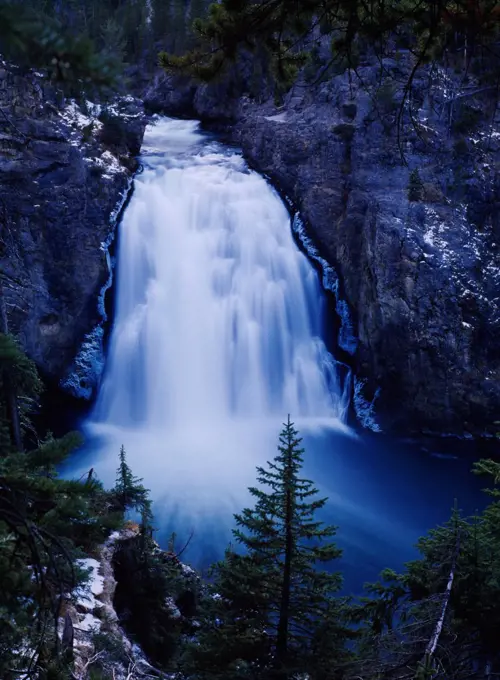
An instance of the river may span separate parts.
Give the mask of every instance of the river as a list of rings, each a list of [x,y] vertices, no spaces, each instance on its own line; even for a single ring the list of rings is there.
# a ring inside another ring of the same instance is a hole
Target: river
[[[413,545],[420,534],[447,518],[455,497],[467,513],[484,503],[478,482],[469,473],[471,456],[457,455],[453,443],[445,456],[417,445],[361,433],[348,424],[349,377],[324,346],[325,301],[318,274],[294,241],[288,212],[278,194],[256,173],[248,169],[240,154],[201,132],[196,122],[161,119],[147,128],[142,155],[144,171],[137,177],[134,192],[120,226],[115,312],[104,378],[93,414],[85,424],[87,443],[72,471],[80,472],[92,465],[105,484],[113,483],[120,445],[124,444],[132,470],[152,492],[159,539],[164,545],[171,530],[177,532],[179,548],[193,530],[194,534],[184,558],[203,568],[220,555],[229,539],[233,513],[249,501],[247,487],[255,482],[255,468],[274,456],[281,425],[289,413],[305,439],[305,472],[329,499],[323,518],[339,526],[338,541],[345,551],[340,565],[345,575],[345,590],[358,592],[364,580],[374,580],[383,566],[398,568],[415,554]]]

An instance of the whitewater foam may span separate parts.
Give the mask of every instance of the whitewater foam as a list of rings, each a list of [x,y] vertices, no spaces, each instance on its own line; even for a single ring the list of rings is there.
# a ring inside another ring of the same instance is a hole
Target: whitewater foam
[[[255,467],[274,455],[279,431],[289,412],[301,430],[331,428],[348,432],[345,422],[349,398],[334,361],[323,343],[323,296],[315,270],[294,242],[288,213],[277,193],[261,176],[249,170],[241,156],[200,133],[196,122],[161,119],[147,129],[143,149],[144,172],[137,178],[134,193],[123,218],[119,240],[116,312],[107,365],[97,404],[87,430],[101,441],[96,469],[106,483],[113,480],[120,445],[125,444],[134,473],[144,478],[154,497],[191,514],[226,515],[228,507],[239,508],[248,485],[254,483]]]

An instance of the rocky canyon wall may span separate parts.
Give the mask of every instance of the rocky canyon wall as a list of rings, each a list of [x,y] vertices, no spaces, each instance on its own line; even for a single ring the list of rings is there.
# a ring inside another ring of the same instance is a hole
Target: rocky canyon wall
[[[307,231],[321,254],[338,271],[341,294],[349,306],[358,343],[351,361],[357,380],[358,395],[369,402],[377,395],[375,410],[383,430],[476,434],[492,431],[500,409],[500,120],[491,91],[480,89],[473,79],[465,85],[442,69],[424,69],[414,82],[410,108],[407,104],[398,129],[402,88],[390,87],[381,75],[381,65],[367,64],[358,69],[358,77],[345,72],[311,85],[302,76],[278,109],[272,100],[261,103],[247,96],[231,97],[228,84],[194,86],[161,74],[146,94],[145,103],[151,110],[195,117],[229,134],[255,168],[266,175],[290,197],[306,222]],[[404,81],[409,65],[390,58],[382,66],[393,82]]]

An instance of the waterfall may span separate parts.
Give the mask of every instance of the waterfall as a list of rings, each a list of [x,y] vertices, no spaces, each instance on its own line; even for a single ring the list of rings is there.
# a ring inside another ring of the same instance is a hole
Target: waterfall
[[[97,469],[106,482],[112,477],[120,444],[125,444],[134,473],[143,477],[157,499],[165,495],[175,507],[213,513],[215,505],[228,503],[255,480],[255,467],[274,454],[280,427],[289,412],[299,428],[331,428],[344,430],[348,397],[340,382],[337,365],[322,341],[324,297],[315,270],[293,240],[289,214],[279,196],[262,177],[248,168],[240,154],[201,133],[196,122],[161,119],[147,128],[143,149],[144,172],[136,179],[134,193],[120,226],[115,317],[104,380],[88,430],[103,441]]]

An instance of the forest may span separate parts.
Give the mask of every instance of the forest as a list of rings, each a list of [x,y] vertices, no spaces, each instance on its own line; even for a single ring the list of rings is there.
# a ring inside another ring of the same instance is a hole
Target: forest
[[[471,473],[484,477],[489,503],[484,511],[468,518],[462,515],[458,502],[450,511],[450,520],[419,540],[417,557],[400,574],[388,569],[357,598],[342,594],[342,575],[334,566],[342,553],[335,543],[336,527],[323,524],[318,515],[326,503],[312,482],[301,475],[306,454],[291,417],[283,424],[276,457],[256,471],[256,484],[250,490],[254,505],[234,515],[233,540],[206,580],[199,578],[189,597],[183,591],[181,557],[167,560],[155,541],[154,509],[147,490],[148,480],[136,479],[126,460],[126,442],[117,456],[117,478],[114,488],[106,490],[92,470],[78,481],[59,476],[60,466],[82,442],[74,432],[58,439],[33,424],[43,396],[43,383],[35,366],[8,331],[3,303],[0,351],[0,679],[74,680],[72,650],[58,630],[65,606],[88,576],[78,560],[94,555],[110,533],[133,521],[139,529],[121,556],[116,570],[132,569],[133,578],[122,575],[130,590],[116,594],[130,614],[123,627],[146,653],[158,678],[241,680],[431,680],[493,680],[500,672],[500,462],[479,459]],[[181,0],[1,0],[0,5],[0,49],[2,56],[26,69],[43,68],[63,88],[82,93],[96,87],[108,97],[133,85],[137,70],[150,75],[159,67],[205,80],[218,77],[243,54],[266,60],[279,89],[289,87],[300,69],[318,58],[313,42],[327,35],[331,42],[331,60],[322,66],[355,70],[369,49],[380,57],[390,41],[399,41],[414,56],[414,68],[405,84],[408,92],[418,69],[431,60],[456,59],[462,69],[479,68],[485,87],[498,88],[499,4],[490,0],[264,0],[257,2],[226,0],[211,5],[206,18],[207,3]],[[82,680],[115,680],[114,658],[124,652],[109,649],[102,638],[93,640],[96,660]],[[164,603],[174,597],[180,618]],[[177,556],[174,538],[166,553]]]

